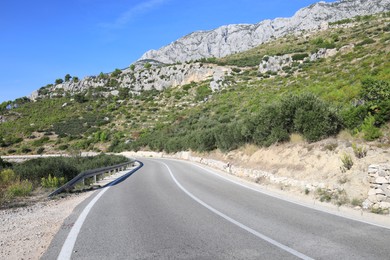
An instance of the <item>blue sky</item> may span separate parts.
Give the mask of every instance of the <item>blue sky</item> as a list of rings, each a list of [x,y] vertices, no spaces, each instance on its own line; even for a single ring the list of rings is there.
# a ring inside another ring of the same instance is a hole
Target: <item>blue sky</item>
[[[257,23],[265,19],[273,19],[277,17],[291,17],[298,9],[317,2],[316,0],[164,0],[70,0],[65,1],[47,0],[1,0],[0,8],[0,102],[28,96],[35,90],[69,74],[81,78],[126,67],[135,61],[145,52],[151,49],[158,49],[194,31],[214,29],[223,25],[241,23]]]

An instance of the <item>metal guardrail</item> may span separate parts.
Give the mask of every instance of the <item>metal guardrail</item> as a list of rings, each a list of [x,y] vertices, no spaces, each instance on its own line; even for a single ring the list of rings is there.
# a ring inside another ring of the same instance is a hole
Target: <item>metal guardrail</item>
[[[128,162],[112,166],[100,168],[96,169],[88,170],[79,174],[71,180],[56,190],[49,194],[49,197],[56,195],[65,191],[69,191],[70,190],[78,183],[82,181],[84,181],[84,179],[94,177],[94,182],[96,182],[96,176],[101,175],[107,173],[117,172],[123,170],[125,170],[129,165],[133,166],[136,161],[132,159]]]

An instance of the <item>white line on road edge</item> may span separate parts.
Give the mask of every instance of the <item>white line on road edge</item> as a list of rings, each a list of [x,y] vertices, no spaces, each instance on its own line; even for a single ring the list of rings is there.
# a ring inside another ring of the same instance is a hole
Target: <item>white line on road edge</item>
[[[75,223],[67,237],[65,242],[57,259],[60,260],[66,260],[71,259],[72,252],[77,238],[83,224],[88,214],[94,205],[100,198],[111,186],[109,186],[105,188],[96,196],[94,198],[85,208],[80,215]]]
[[[68,235],[63,245],[60,253],[57,259],[58,260],[67,260],[71,259],[72,252],[79,233],[84,222],[88,214],[94,205],[107,190],[112,186],[118,183],[124,179],[128,177],[128,175],[133,173],[137,167],[132,170],[110,183],[107,187],[103,188],[84,209],[78,218]]]
[[[233,219],[221,212],[212,207],[201,200],[195,196],[187,190],[177,181],[168,165],[162,162],[162,163],[168,170],[171,176],[171,177],[178,187],[190,197],[197,202],[214,213],[235,225],[245,230],[259,238],[285,251],[302,259],[309,260],[314,259],[295,250],[276,241],[239,222]]]
[[[237,181],[230,179],[211,170],[203,166],[198,165],[194,163],[188,162],[186,162],[201,169],[206,171],[211,174],[217,177],[226,181],[230,182],[247,189],[269,196],[285,201],[301,206],[307,208],[328,214],[340,217],[346,219],[374,226],[381,228],[388,229],[390,229],[390,226],[387,226],[380,224],[357,218],[358,217],[348,216],[346,215],[332,210],[322,209],[324,208],[316,207],[300,202],[290,199],[285,196],[277,195],[277,194],[253,188],[246,185]]]

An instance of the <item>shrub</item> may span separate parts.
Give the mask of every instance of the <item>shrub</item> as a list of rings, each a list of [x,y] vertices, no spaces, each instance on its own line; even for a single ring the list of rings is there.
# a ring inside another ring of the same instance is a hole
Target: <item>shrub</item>
[[[367,155],[367,151],[366,147],[362,146],[359,146],[354,143],[353,142],[352,146],[355,156],[360,159],[365,157]]]
[[[292,57],[291,57],[293,61],[297,61],[302,60],[307,57],[310,56],[306,53],[299,53],[292,55]]]
[[[386,81],[376,80],[371,79],[367,79],[362,81],[362,88],[360,94],[360,96],[363,100],[368,101],[380,101],[389,100],[390,98],[390,83]]]
[[[288,132],[290,129],[285,123],[285,118],[282,112],[282,107],[280,103],[276,103],[265,106],[258,115],[253,118],[253,124],[255,128],[253,135],[253,139],[254,143],[263,146],[268,146],[274,143],[283,142],[289,140],[289,136]]]
[[[361,46],[369,44],[375,43],[375,40],[371,39],[372,38],[368,38],[366,39],[365,39],[362,41],[356,44],[356,46]]]
[[[368,141],[372,141],[382,136],[382,134],[381,130],[377,127],[375,125],[375,117],[369,115],[364,121],[363,125],[361,127],[361,131],[363,134],[363,138]]]
[[[64,150],[68,149],[69,146],[66,144],[61,144],[63,145],[59,145],[58,149],[60,150]]]
[[[313,142],[329,136],[338,133],[341,128],[341,120],[337,112],[327,103],[321,100],[311,93],[306,93],[298,96],[290,95],[283,99],[282,100],[282,106],[281,111],[285,129],[290,133],[295,132],[302,134],[306,140]]]
[[[358,106],[356,107],[349,107],[344,109],[341,113],[342,121],[345,127],[351,130],[352,130],[359,127],[364,121],[368,113],[368,109],[367,106]]]
[[[56,188],[60,187],[66,183],[66,179],[64,177],[60,177],[58,178],[55,176],[53,177],[49,174],[47,178],[42,178],[41,181],[41,186],[45,188]]]
[[[19,197],[26,196],[30,195],[33,189],[33,186],[31,182],[27,180],[23,180],[25,181],[17,181],[9,186],[7,189],[6,196],[9,198]]]
[[[243,144],[243,138],[241,132],[241,130],[236,123],[230,123],[228,124],[223,124],[219,126],[214,129],[215,141],[216,147],[222,150],[223,151],[229,151],[237,148],[241,145]]]
[[[340,159],[341,159],[342,163],[341,170],[342,172],[346,172],[346,171],[351,169],[353,165],[353,161],[351,156],[349,154],[345,153],[343,153],[343,154]]]
[[[44,147],[41,147],[37,149],[37,154],[43,154],[45,149]]]
[[[212,93],[212,90],[208,87],[210,86],[205,85],[201,85],[203,86],[198,87],[196,91],[196,95],[195,100],[197,101],[201,101],[205,99],[207,97]]]
[[[8,185],[17,180],[17,177],[14,171],[10,169],[5,169],[0,172],[0,186],[7,185]]]
[[[46,136],[43,137],[37,140],[33,141],[32,145],[36,147],[38,146],[42,146],[45,143],[49,142],[50,138]]]

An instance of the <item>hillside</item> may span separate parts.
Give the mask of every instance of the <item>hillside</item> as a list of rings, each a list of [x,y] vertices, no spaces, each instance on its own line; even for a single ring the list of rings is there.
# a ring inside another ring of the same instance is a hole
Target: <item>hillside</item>
[[[1,104],[0,118],[1,154],[38,153],[73,150],[114,151],[148,149],[172,152],[182,150],[209,151],[217,148],[227,151],[249,143],[264,146],[277,142],[288,141],[291,134],[298,133],[311,142],[336,134],[345,129],[358,139],[377,140],[383,144],[389,143],[387,123],[389,119],[389,30],[389,13],[379,15],[359,17],[330,23],[328,30],[289,35],[244,52],[219,59],[211,58],[195,62],[180,63],[172,65],[151,61],[138,62],[128,68],[80,80],[67,79],[42,87],[34,97],[35,103],[23,98]],[[313,133],[307,111],[301,111],[300,118],[288,125],[271,127],[270,123],[278,117],[282,120],[287,115],[267,113],[280,109],[295,98],[290,112],[301,106],[319,113],[319,121],[328,123]],[[313,110],[313,103],[318,106]]]

